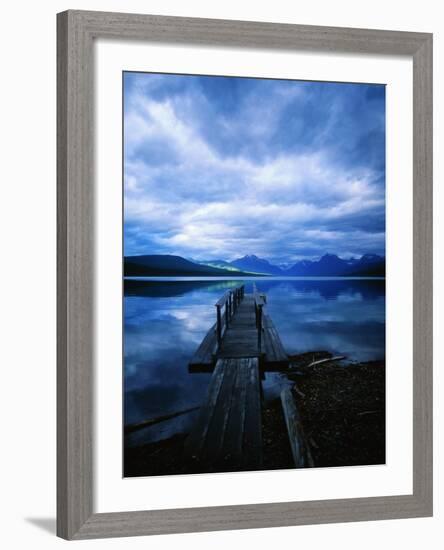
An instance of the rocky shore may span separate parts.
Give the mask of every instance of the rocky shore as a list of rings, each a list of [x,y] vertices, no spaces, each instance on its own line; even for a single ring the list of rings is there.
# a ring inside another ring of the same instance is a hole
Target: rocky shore
[[[315,351],[291,357],[291,367],[289,371],[281,374],[292,384],[292,392],[302,423],[307,441],[316,467],[372,465],[385,463],[385,361],[351,363],[335,360],[329,352]],[[125,449],[125,477],[195,473],[192,466],[183,457],[183,447],[187,434],[179,434],[165,440]],[[263,452],[263,469],[285,469],[293,467],[292,459],[280,399],[275,399],[264,404],[262,418]]]
[[[287,377],[294,382],[293,393],[300,414],[306,437],[310,446],[316,467],[385,464],[385,361],[378,361],[343,364],[335,362],[326,362],[311,366],[314,361],[332,357],[328,352],[315,352],[292,358],[292,373]]]

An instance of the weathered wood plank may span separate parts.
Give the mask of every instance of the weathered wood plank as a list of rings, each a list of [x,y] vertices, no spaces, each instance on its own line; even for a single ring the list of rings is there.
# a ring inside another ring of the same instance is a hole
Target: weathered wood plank
[[[243,447],[243,440],[245,425],[246,402],[249,367],[249,359],[240,359],[234,367],[236,370],[236,380],[232,397],[232,402],[229,420],[226,427],[223,454],[223,460],[229,468],[241,463]]]
[[[202,407],[196,424],[186,443],[185,454],[198,462],[202,471],[221,471],[259,468],[262,463],[261,412],[261,400],[259,374],[259,363],[257,358],[248,358],[234,359],[218,359],[210,385],[206,402]]]
[[[189,363],[189,367],[208,366],[213,365],[214,361],[214,355],[217,350],[217,344],[216,323],[210,329],[202,341]]]
[[[259,373],[259,364],[257,359],[250,359],[250,367],[248,371],[249,382],[247,388],[245,411],[243,458],[243,464],[244,468],[262,468],[262,435],[261,412],[261,385]]]
[[[286,388],[281,393],[281,402],[288,434],[295,467],[298,468],[314,467],[314,463],[311,454],[309,446],[306,440],[299,414],[290,388]]]
[[[212,417],[217,401],[220,390],[222,385],[224,373],[224,365],[223,361],[218,361],[212,376],[207,392],[207,396],[199,415],[193,430],[187,439],[185,447],[186,453],[193,457],[197,457],[200,453],[201,447],[205,440]]]
[[[221,360],[223,365],[223,379],[222,384],[217,401],[213,409],[213,414],[208,426],[208,430],[205,437],[200,458],[207,463],[217,465],[220,461],[225,437],[225,433],[231,409],[233,394],[237,372],[237,367],[233,358],[226,361]]]
[[[268,315],[264,315],[264,344],[265,362],[266,366],[284,367],[289,365],[289,358],[284,348],[278,333],[271,319]]]

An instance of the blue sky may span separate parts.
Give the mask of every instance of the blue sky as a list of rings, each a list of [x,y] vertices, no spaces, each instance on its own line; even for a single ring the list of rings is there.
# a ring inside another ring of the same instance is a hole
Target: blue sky
[[[315,259],[328,252],[344,257],[373,253],[385,254],[385,87],[381,85],[351,84],[241,78],[170,75],[126,72],[124,78],[124,254],[174,254],[199,260],[216,259],[231,260],[246,254],[255,254],[278,263],[289,263],[304,258]]]

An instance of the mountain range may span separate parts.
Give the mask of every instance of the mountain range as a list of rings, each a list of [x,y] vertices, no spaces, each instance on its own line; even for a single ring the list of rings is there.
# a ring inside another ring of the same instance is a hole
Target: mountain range
[[[230,261],[220,259],[204,261],[191,260],[173,255],[153,255],[127,256],[124,260],[124,276],[230,276],[234,274],[238,276],[264,275],[277,276],[297,276],[301,277],[312,276],[385,276],[385,257],[373,254],[365,254],[359,258],[343,259],[334,254],[325,254],[318,260],[302,260],[285,267],[275,265],[266,260],[255,255],[249,255]]]
[[[343,259],[334,254],[325,254],[318,260],[302,260],[284,268],[280,266],[274,265],[269,262],[254,255],[248,255],[228,263],[236,268],[269,275],[292,276],[385,276],[385,258],[381,256],[373,254],[366,254],[359,258],[355,258]]]

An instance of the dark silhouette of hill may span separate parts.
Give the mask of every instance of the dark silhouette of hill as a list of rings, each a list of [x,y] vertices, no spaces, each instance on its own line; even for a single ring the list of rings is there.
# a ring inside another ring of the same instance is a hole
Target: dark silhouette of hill
[[[225,269],[194,263],[179,256],[171,255],[141,255],[139,256],[128,256],[124,258],[124,275],[127,276],[233,276],[233,272]],[[244,272],[237,271],[236,276],[249,276],[252,274]]]

